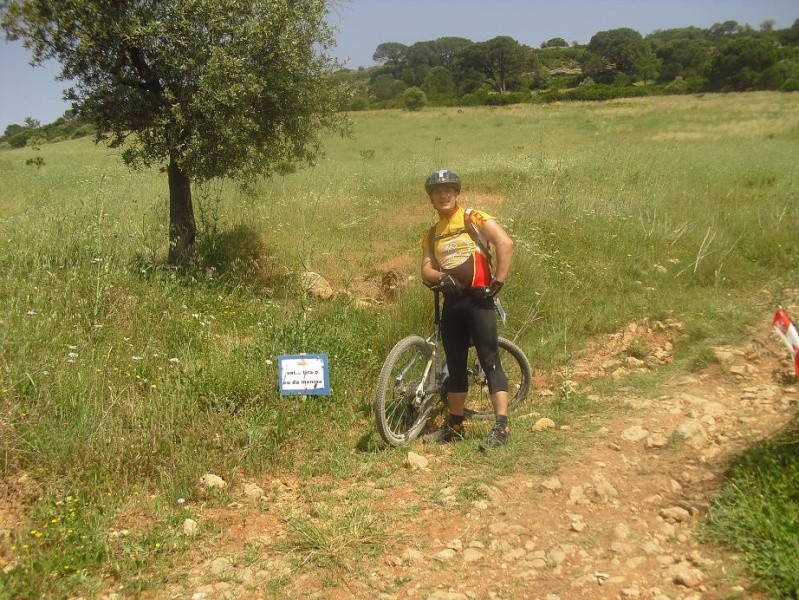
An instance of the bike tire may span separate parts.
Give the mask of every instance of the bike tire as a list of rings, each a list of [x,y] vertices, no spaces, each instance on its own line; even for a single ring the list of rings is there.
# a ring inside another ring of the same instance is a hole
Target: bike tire
[[[533,370],[526,355],[516,344],[505,338],[499,337],[498,342],[500,362],[508,378],[509,389],[508,408],[509,413],[519,408],[524,402],[532,387]],[[471,347],[469,351],[467,366],[469,381],[469,390],[467,394],[465,417],[475,419],[486,419],[495,417],[487,385],[487,380],[478,359],[475,348]]]
[[[392,446],[402,446],[414,440],[424,428],[434,404],[433,399],[438,390],[427,393],[428,389],[433,388],[436,375],[431,365],[424,387],[425,392],[420,402],[416,402],[416,390],[423,377],[427,364],[432,358],[432,346],[420,336],[412,335],[400,340],[392,349],[385,360],[380,373],[374,400],[374,411],[377,430],[384,441]]]

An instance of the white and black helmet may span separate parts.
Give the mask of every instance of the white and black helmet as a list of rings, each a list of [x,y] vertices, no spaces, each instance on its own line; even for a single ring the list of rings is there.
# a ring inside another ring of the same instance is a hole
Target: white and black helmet
[[[453,186],[456,190],[459,194],[461,190],[461,178],[455,173],[448,170],[439,170],[431,173],[425,181],[425,189],[428,195],[437,187],[442,186]]]

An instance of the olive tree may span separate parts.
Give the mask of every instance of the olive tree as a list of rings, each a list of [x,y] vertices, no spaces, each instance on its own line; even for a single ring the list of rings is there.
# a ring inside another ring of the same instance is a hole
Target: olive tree
[[[269,175],[275,165],[287,162],[312,163],[320,152],[320,131],[343,125],[337,110],[339,94],[328,78],[337,64],[326,52],[334,44],[333,31],[325,20],[329,0],[0,0],[0,14],[7,39],[21,39],[32,55],[32,65],[54,58],[61,64],[60,78],[73,84],[65,94],[81,117],[97,126],[98,139],[120,149],[124,162],[136,166],[158,166],[168,173],[170,219],[169,234],[169,263],[181,263],[192,257],[196,232],[190,184],[220,177],[251,179],[260,174]]]

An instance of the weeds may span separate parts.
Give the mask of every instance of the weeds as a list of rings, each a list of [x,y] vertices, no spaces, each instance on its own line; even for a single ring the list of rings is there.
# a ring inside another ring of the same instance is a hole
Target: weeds
[[[770,596],[776,598],[795,598],[799,592],[799,505],[796,483],[799,478],[799,420],[795,419],[780,434],[747,450],[731,463],[724,489],[713,503],[703,531],[707,538],[744,554],[747,567],[750,573]]]
[[[301,476],[397,476],[399,460],[376,441],[369,408],[382,358],[400,336],[432,330],[431,295],[418,284],[419,240],[435,217],[420,185],[428,171],[446,164],[464,177],[463,203],[487,210],[507,226],[517,244],[512,272],[502,297],[509,319],[501,333],[523,347],[537,371],[566,365],[593,335],[607,333],[643,316],[673,314],[687,325],[679,359],[702,367],[712,360],[712,346],[737,340],[756,311],[749,298],[764,288],[789,289],[797,284],[799,203],[795,202],[795,95],[750,94],[648,101],[636,107],[638,119],[612,105],[556,105],[509,110],[464,108],[455,120],[434,113],[358,112],[354,139],[327,139],[327,159],[308,171],[285,165],[277,177],[242,190],[226,182],[197,192],[200,230],[197,262],[181,273],[166,266],[168,203],[159,172],[129,172],[116,157],[82,139],[48,145],[46,169],[24,165],[36,152],[25,148],[0,153],[0,481],[26,473],[44,489],[66,490],[81,503],[63,561],[45,520],[70,516],[48,496],[21,507],[13,550],[3,545],[3,562],[17,566],[0,577],[12,596],[79,596],[101,586],[112,565],[121,565],[118,577],[147,583],[143,565],[180,550],[166,523],[182,514],[174,507],[132,537],[107,538],[116,513],[128,498],[172,507],[178,497],[194,500],[196,479],[210,470],[229,480],[235,473],[268,474],[284,468]],[[352,514],[291,517],[294,550],[305,564],[330,564],[335,572],[353,568],[352,556],[369,555],[380,538],[379,518],[363,509]],[[276,383],[277,355],[325,351],[331,362],[331,396],[318,398],[280,397]],[[454,451],[452,461],[490,467],[491,477],[520,467],[536,473],[551,466],[560,442],[543,434],[488,459],[465,446]],[[552,403],[535,408],[559,424],[599,408],[578,389],[563,388]],[[325,304],[301,294],[300,275],[311,268],[331,282],[337,296]],[[392,304],[370,293],[364,283],[389,270],[401,274]],[[739,129],[740,116],[766,107],[765,136]],[[435,138],[434,165],[415,150],[428,147]],[[480,488],[469,484],[464,500],[480,496]],[[286,581],[276,577],[269,585],[278,590]],[[644,353],[638,342],[628,352]]]
[[[286,521],[289,529],[289,539],[280,547],[294,553],[298,558],[300,565],[311,563],[318,567],[338,572],[340,577],[354,570],[363,556],[373,556],[381,550],[389,537],[387,524],[384,517],[372,513],[370,509],[363,505],[357,505],[342,515],[336,515],[325,507],[317,506],[313,516],[299,514],[287,517]]]

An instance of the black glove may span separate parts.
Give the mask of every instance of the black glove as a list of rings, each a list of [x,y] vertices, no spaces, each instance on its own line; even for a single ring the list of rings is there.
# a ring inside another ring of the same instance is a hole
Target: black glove
[[[439,287],[441,290],[445,297],[456,298],[460,297],[462,294],[462,287],[460,283],[450,275],[443,272],[439,278]]]
[[[489,286],[484,288],[483,289],[482,298],[494,298],[500,291],[505,283],[493,278]]]

